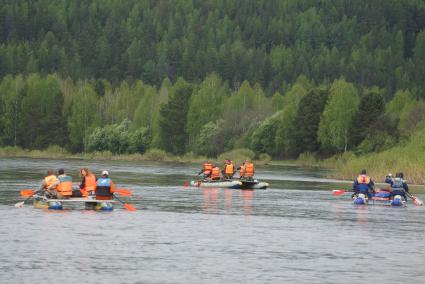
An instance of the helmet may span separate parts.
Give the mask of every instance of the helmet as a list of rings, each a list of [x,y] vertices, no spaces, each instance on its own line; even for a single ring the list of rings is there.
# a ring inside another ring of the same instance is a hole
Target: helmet
[[[108,176],[109,175],[108,171],[104,170],[105,171],[102,171],[101,175],[104,176],[102,175],[107,175]]]

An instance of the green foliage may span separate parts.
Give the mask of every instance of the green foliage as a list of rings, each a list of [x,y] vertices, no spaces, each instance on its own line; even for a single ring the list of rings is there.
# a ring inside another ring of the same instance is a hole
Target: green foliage
[[[304,77],[300,77],[297,82],[286,94],[284,98],[284,106],[281,113],[277,131],[276,136],[276,151],[288,157],[293,157],[296,153],[296,147],[295,124],[299,106],[301,100],[307,93],[310,84],[306,81]]]
[[[254,131],[251,137],[251,143],[250,148],[256,153],[266,153],[270,155],[274,155],[276,147],[275,144],[275,140],[279,119],[279,113],[278,113],[264,120]]]
[[[297,160],[296,159],[296,164],[303,167],[310,167],[315,166],[318,164],[316,156],[313,153],[309,152],[305,152],[301,154],[300,154]]]
[[[129,133],[128,139],[129,141],[129,146],[127,152],[132,153],[139,153],[143,154],[147,150],[150,145],[151,141],[151,134],[148,128],[141,128]]]
[[[144,161],[145,160],[154,161],[166,161],[170,159],[170,158],[165,151],[160,149],[152,148],[153,149],[149,149],[143,156]]]
[[[70,115],[68,116],[69,144],[71,151],[78,152],[85,150],[87,148],[88,138],[93,129],[99,125],[99,116],[97,110],[97,95],[93,89],[92,86],[85,82],[79,82],[79,87],[77,93],[73,96],[70,108]]]
[[[67,131],[66,124],[62,115],[63,96],[61,94],[57,77],[52,75],[42,78],[38,75],[33,74],[28,78],[26,88],[26,93],[22,100],[22,116],[19,127],[23,147],[41,149],[46,148],[52,144],[56,144],[60,145],[64,143]]]
[[[223,104],[225,100],[229,95],[230,92],[226,84],[223,83],[220,77],[215,74],[212,74],[205,78],[205,79],[200,85],[198,89],[196,89],[191,97],[189,104],[189,108],[187,116],[187,125],[186,129],[189,136],[189,141],[194,141],[199,134],[204,125],[212,121],[215,121],[221,117],[223,110]]]
[[[343,79],[341,79],[333,82],[333,83],[330,89],[330,95],[320,121],[318,133],[318,140],[326,147],[332,147],[339,151],[347,151],[348,146],[349,130],[351,129],[354,116],[357,111],[359,100],[356,89],[352,84],[348,83]]]
[[[171,91],[171,95],[169,101],[161,107],[160,112],[159,128],[161,141],[164,148],[167,151],[174,154],[183,154],[185,151],[186,145],[188,138],[185,129],[187,119],[188,107],[188,103],[193,91],[193,86],[182,79],[179,79],[173,87]]]
[[[297,155],[304,152],[309,152],[311,153],[320,151],[320,145],[317,137],[321,115],[324,109],[328,96],[328,90],[321,88],[311,90],[301,99],[294,123],[293,136],[295,141],[294,154]]]
[[[220,128],[224,121],[218,121],[216,122],[209,122],[202,126],[200,133],[196,141],[195,148],[195,152],[199,155],[204,155],[208,157],[215,157],[224,150],[224,142],[221,136]]]
[[[129,131],[129,126],[130,122],[128,120],[124,120],[119,124],[108,125],[103,128],[96,128],[88,138],[88,147],[89,151],[101,152],[105,151],[109,151],[114,154],[137,153],[144,153],[147,149],[151,141],[151,136],[149,130],[146,128],[141,128],[134,131]]]
[[[253,160],[255,156],[254,152],[250,150],[245,148],[240,148],[242,149],[236,149],[226,152],[225,152],[218,156],[217,160],[220,161],[224,161],[225,159],[229,159],[233,161],[236,167],[239,163],[245,162],[243,161],[248,160]]]
[[[425,86],[425,2],[416,0],[358,1],[355,6],[349,1],[221,1],[178,1],[169,6],[160,1],[112,1],[90,0],[73,2],[46,0],[42,1],[6,1],[0,9],[0,146],[12,145],[26,149],[44,149],[52,145],[59,145],[72,152],[87,152],[90,137],[91,149],[116,153],[143,152],[150,148],[157,148],[179,155],[188,152],[211,156],[236,148],[249,147],[257,154],[266,153],[274,157],[296,157],[305,151],[320,155],[342,151],[357,145],[356,153],[385,150],[392,145],[407,141],[421,126],[425,111],[423,102]],[[327,87],[331,84],[329,99],[324,110],[325,95],[319,95],[322,85]],[[386,115],[380,115],[384,101],[391,101],[385,108]],[[355,86],[363,93],[359,100]]]
[[[21,116],[22,116],[21,103],[24,92],[24,81],[22,76],[13,77],[9,75],[2,80],[0,84],[0,145],[12,145],[16,146],[18,143],[18,134],[19,130],[18,127]]]
[[[354,146],[355,146],[362,142],[366,137],[368,132],[370,132],[371,126],[383,113],[385,105],[383,96],[381,95],[382,91],[375,87],[371,89],[366,90],[360,100],[359,107],[353,121],[353,127],[351,131],[351,140]]]
[[[356,172],[363,168],[368,169],[368,173],[377,180],[383,179],[388,172],[396,172],[401,171],[405,173],[405,177],[409,183],[420,184],[424,184],[425,168],[424,160],[425,162],[425,129],[423,125],[415,133],[406,145],[393,147],[385,151],[357,157],[353,157],[333,163],[336,170],[335,175],[341,178],[351,178],[355,176]]]

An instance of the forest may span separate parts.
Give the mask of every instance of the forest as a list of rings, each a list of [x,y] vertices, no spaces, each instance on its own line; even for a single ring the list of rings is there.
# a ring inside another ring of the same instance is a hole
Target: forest
[[[212,157],[233,149],[249,148],[257,155],[266,154],[275,159],[287,159],[302,156],[327,157],[346,152],[362,155],[386,151],[409,143],[412,137],[424,130],[425,105],[425,2],[418,0],[368,0],[346,1],[306,0],[178,0],[174,1],[136,0],[81,0],[69,1],[47,0],[3,0],[0,6],[0,147],[12,146],[27,149],[46,149],[54,144],[72,153],[109,151],[114,154],[143,153],[150,149],[161,149],[176,156],[188,153]]]

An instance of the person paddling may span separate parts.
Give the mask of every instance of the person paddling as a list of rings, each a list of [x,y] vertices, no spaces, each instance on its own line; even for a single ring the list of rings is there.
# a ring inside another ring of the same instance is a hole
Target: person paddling
[[[58,183],[58,179],[55,174],[53,169],[49,169],[47,172],[47,176],[44,179],[40,188],[40,190],[43,190],[46,197],[54,197],[56,196],[55,192],[55,188]]]
[[[80,171],[80,175],[82,176],[82,180],[80,186],[81,195],[85,197],[95,194],[97,178],[95,176],[88,168],[82,168]]]
[[[206,163],[205,161],[201,170],[198,174],[199,176],[201,173],[203,174],[202,177],[204,180],[212,175],[211,174],[213,168],[213,164],[208,161],[207,159]]]
[[[360,193],[365,195],[366,196],[371,197],[374,192],[374,183],[372,179],[368,176],[365,169],[363,169],[358,177],[354,180],[353,187],[354,192],[353,197],[356,195],[360,194]]]
[[[113,196],[113,193],[115,189],[115,186],[113,182],[109,177],[109,175],[108,171],[104,170],[103,172],[102,170],[101,176],[97,181],[97,185],[95,191],[96,199],[103,200],[111,200]]]
[[[211,176],[211,180],[219,180],[221,179],[220,174],[220,168],[218,166],[214,165],[213,169],[212,167]]]
[[[396,177],[392,179],[387,182],[387,179],[386,182],[390,184],[390,200],[394,199],[394,196],[399,195],[404,198],[405,201],[407,201],[406,192],[410,191],[409,190],[407,183],[404,179],[403,180],[404,174],[402,172],[396,173]]]

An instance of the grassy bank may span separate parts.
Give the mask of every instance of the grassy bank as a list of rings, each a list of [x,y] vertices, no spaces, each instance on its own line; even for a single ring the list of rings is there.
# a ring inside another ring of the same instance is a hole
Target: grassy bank
[[[44,158],[55,159],[81,159],[104,160],[131,161],[148,161],[169,162],[192,163],[198,163],[200,164],[207,160],[208,158],[190,153],[180,156],[176,156],[159,149],[151,149],[143,154],[123,154],[117,155],[108,151],[85,153],[79,153],[73,154],[58,146],[52,146],[44,150],[33,150],[23,149],[19,147],[6,147],[0,148],[0,157]],[[211,161],[220,165],[223,163],[224,159],[230,159],[238,163],[242,162],[246,159],[253,160],[255,155],[251,150],[245,149],[236,149],[219,155],[216,159],[209,159]],[[270,156],[266,155],[259,155],[260,157],[254,161],[258,164],[268,164],[271,160]]]
[[[409,142],[404,145],[398,146],[382,152],[359,156],[355,156],[354,154],[349,152],[339,156],[320,162],[321,166],[334,168],[333,177],[344,179],[353,179],[362,169],[366,169],[369,175],[377,181],[382,182],[388,173],[403,172],[405,178],[409,184],[416,184],[425,185],[425,130],[421,130],[416,132],[411,138]]]

